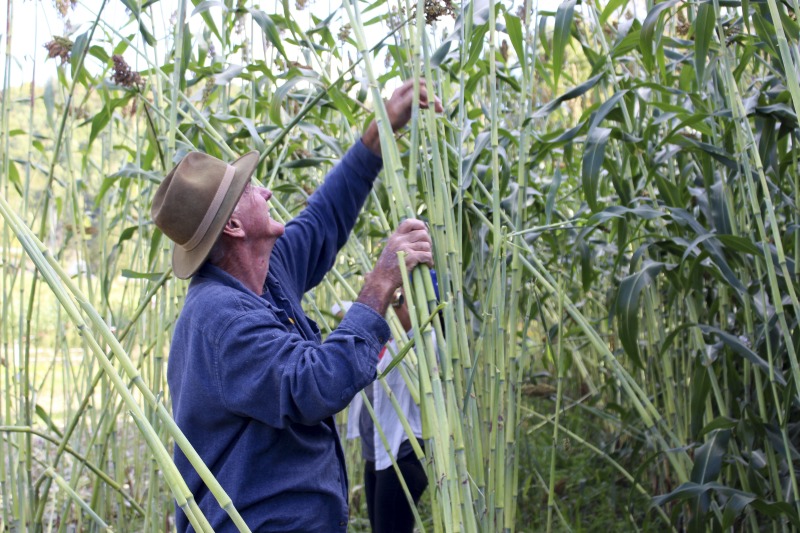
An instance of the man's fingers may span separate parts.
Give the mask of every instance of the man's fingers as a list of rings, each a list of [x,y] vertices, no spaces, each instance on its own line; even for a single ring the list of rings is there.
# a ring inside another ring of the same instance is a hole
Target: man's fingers
[[[426,264],[431,267],[434,267],[433,260],[433,255],[429,252],[412,252],[407,254],[405,258],[406,268],[410,270],[420,264]]]
[[[427,231],[426,224],[422,221],[418,219],[405,219],[399,226],[396,232],[401,234],[410,233],[414,231],[420,230]]]

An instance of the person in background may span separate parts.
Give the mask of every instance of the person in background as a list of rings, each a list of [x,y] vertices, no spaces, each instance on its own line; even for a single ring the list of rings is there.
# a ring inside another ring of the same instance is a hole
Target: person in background
[[[369,384],[364,390],[389,445],[388,453],[369,411],[364,407],[361,395],[357,395],[352,402],[348,418],[348,438],[361,438],[362,457],[365,462],[364,484],[369,520],[373,533],[412,533],[415,519],[389,454],[395,459],[415,505],[419,500],[429,483],[423,466],[415,453],[395,408],[382,385],[377,381]],[[398,365],[389,372],[384,379],[399,406],[420,446],[424,450],[420,409],[409,390]],[[412,329],[408,306],[403,289],[398,287],[392,302],[392,306],[404,330],[411,333]],[[401,348],[393,338],[382,350],[379,357],[378,370],[379,375],[389,366]],[[432,269],[431,274],[437,298],[438,292],[436,273]],[[404,359],[400,364],[406,364]]]
[[[151,214],[156,226],[174,242],[173,271],[179,278],[191,278],[184,306],[175,325],[168,363],[168,381],[175,421],[225,490],[251,531],[346,532],[348,524],[348,487],[343,450],[332,416],[348,405],[356,393],[375,379],[379,353],[391,335],[384,316],[403,278],[396,254],[404,251],[407,271],[420,264],[432,264],[431,240],[424,222],[407,219],[389,239],[351,309],[324,342],[314,321],[307,317],[301,305],[302,295],[320,283],[348,238],[381,167],[380,138],[374,121],[310,198],[305,209],[285,226],[270,216],[271,191],[250,184],[259,161],[259,152],[250,152],[230,164],[203,153],[191,152],[163,179],[153,199]],[[181,451],[176,446],[174,460],[197,503],[215,531],[230,532],[238,530]],[[393,130],[402,128],[411,117],[414,84],[406,81],[385,104]],[[176,528],[180,533],[192,529],[187,517],[179,507],[176,511]],[[429,99],[423,82],[420,93],[420,105],[427,108]],[[438,98],[430,102],[440,112]]]

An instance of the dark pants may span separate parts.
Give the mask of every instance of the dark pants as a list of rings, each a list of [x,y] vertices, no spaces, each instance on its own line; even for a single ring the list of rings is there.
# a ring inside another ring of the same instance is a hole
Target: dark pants
[[[387,469],[376,471],[374,462],[367,460],[365,468],[365,486],[369,519],[373,533],[412,533],[415,522],[413,514],[400,482],[393,466]],[[423,466],[413,453],[396,460],[415,504],[418,502],[428,483]]]

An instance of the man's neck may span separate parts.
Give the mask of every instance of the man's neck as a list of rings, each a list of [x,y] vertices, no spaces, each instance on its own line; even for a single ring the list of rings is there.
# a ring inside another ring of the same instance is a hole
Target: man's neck
[[[229,251],[217,266],[240,281],[249,289],[258,295],[262,295],[269,268],[269,260],[271,253],[271,249],[265,254],[255,253],[247,249]]]

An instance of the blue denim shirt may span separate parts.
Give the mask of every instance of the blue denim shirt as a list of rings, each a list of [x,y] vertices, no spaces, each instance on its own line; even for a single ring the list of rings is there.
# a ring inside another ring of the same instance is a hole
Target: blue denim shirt
[[[337,327],[323,343],[317,325],[301,309],[301,295],[318,284],[333,265],[337,252],[345,243],[381,166],[381,161],[360,142],[354,146],[309,199],[307,208],[286,226],[285,234],[278,239],[272,252],[264,296],[255,294],[223,270],[206,263],[191,280],[183,310],[176,324],[169,357],[168,377],[175,420],[219,481],[252,531],[288,531],[321,532],[346,531],[348,518],[348,488],[343,451],[332,416],[347,406],[357,392],[375,379],[378,354],[391,335],[386,320],[366,305],[354,304]],[[236,531],[235,527],[177,446],[174,459],[205,516],[216,531]],[[191,530],[184,513],[177,509],[177,531]]]

